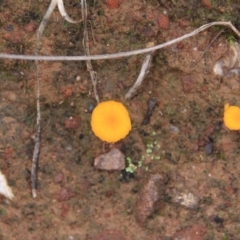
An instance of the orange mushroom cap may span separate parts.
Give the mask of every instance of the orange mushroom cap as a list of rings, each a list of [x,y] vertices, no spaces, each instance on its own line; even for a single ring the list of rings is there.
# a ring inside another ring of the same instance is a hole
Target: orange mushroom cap
[[[94,109],[92,113],[91,122],[92,132],[93,130],[94,134],[102,140],[107,142],[112,143],[116,142],[126,137],[131,129],[131,121],[127,110],[123,104],[119,102],[113,101],[106,101],[98,104]]]
[[[229,104],[225,104],[224,109],[224,120],[225,126],[231,130],[240,130],[240,108],[236,106],[230,106]]]

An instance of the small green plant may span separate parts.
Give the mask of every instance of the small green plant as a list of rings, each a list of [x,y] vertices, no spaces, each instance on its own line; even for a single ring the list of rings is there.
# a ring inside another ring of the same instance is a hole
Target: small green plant
[[[133,173],[139,168],[143,166],[143,163],[146,157],[147,158],[153,160],[160,160],[161,157],[160,156],[155,154],[154,151],[154,150],[158,151],[161,148],[158,142],[158,141],[154,140],[153,141],[146,144],[146,154],[142,155],[140,160],[135,165],[132,161],[131,157],[126,157],[127,165],[127,166],[125,169],[126,172]],[[156,132],[152,132],[152,136],[156,136],[157,134]],[[148,166],[147,167],[146,165],[145,170],[148,171]]]
[[[134,173],[134,172],[137,168],[141,166],[142,165],[137,164],[139,165],[136,165],[132,163],[132,159],[129,157],[126,158],[128,165],[129,166],[125,168],[125,171],[130,173]]]
[[[230,45],[232,45],[237,41],[235,37],[232,35],[228,35],[227,37],[227,41],[228,41]]]

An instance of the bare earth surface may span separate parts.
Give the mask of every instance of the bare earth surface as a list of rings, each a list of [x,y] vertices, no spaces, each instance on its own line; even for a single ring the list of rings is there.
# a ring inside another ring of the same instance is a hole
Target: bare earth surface
[[[240,173],[239,152],[240,132],[227,130],[222,121],[224,104],[228,103],[240,106],[239,92],[240,88],[240,77],[236,76],[219,78],[213,74],[213,66],[218,59],[225,54],[230,43],[237,38],[228,28],[209,46],[212,41],[223,28],[215,27],[170,47],[155,52],[149,73],[135,96],[129,100],[125,100],[124,96],[138,76],[144,56],[140,55],[126,58],[91,62],[98,78],[98,93],[101,101],[112,99],[123,103],[127,108],[131,117],[133,127],[129,135],[114,146],[124,153],[127,165],[132,171],[105,171],[94,168],[94,158],[108,151],[109,147],[96,137],[91,130],[90,122],[91,116],[90,110],[96,103],[90,78],[85,62],[39,62],[41,89],[42,137],[38,177],[39,185],[36,199],[31,198],[30,173],[36,123],[36,69],[33,61],[0,60],[0,168],[6,177],[15,195],[13,202],[0,197],[0,239],[37,240],[44,239],[75,240],[240,240],[240,199],[239,183]],[[88,5],[90,48],[91,54],[106,54],[144,48],[149,44],[159,44],[183,35],[206,23],[214,21],[230,21],[238,28],[240,24],[239,16],[240,8],[238,1],[210,1],[118,0],[106,0],[99,1],[89,0]],[[38,1],[0,0],[0,52],[33,55],[36,47],[36,31],[50,2],[46,0]],[[40,55],[83,55],[82,39],[83,35],[82,23],[74,25],[66,22],[56,9],[47,25],[41,43]],[[78,0],[64,0],[67,12],[74,19],[81,19],[81,8]],[[157,100],[149,124],[142,124],[150,99]]]

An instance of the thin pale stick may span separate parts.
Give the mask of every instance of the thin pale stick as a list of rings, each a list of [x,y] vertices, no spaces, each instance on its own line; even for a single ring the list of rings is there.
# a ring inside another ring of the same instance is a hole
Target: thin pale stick
[[[36,98],[37,116],[36,129],[35,142],[34,147],[32,160],[31,177],[31,183],[32,195],[34,199],[37,195],[37,176],[39,157],[40,153],[41,135],[41,120],[40,101],[40,88],[39,71],[38,60],[35,61],[36,68],[37,94]],[[37,41],[36,55],[38,55],[40,44],[40,39],[38,34]]]
[[[136,81],[125,96],[125,99],[130,99],[136,91],[139,88],[143,81],[146,75],[148,74],[151,63],[153,52],[151,52],[147,54],[144,59],[140,72]]]
[[[96,44],[96,42],[93,32],[92,24],[90,20],[88,20],[88,21],[90,25],[92,37],[94,44]]]
[[[51,0],[51,2],[41,22],[37,32],[38,39],[41,39],[42,35],[47,23],[51,16],[53,12],[57,5],[59,10],[59,11],[62,17],[67,21],[71,23],[77,23],[83,21],[81,20],[77,21],[72,19],[71,16],[70,18],[66,12],[63,2],[63,0]]]
[[[84,27],[83,40],[83,46],[85,55],[90,55],[89,44],[89,38],[87,28],[87,24],[88,20],[87,19],[87,5],[86,0],[81,0],[82,10],[82,15]],[[86,62],[88,72],[89,71],[91,79],[93,85],[93,89],[96,101],[99,103],[99,97],[97,93],[97,75],[95,71],[94,71],[90,60],[87,60]]]
[[[36,70],[37,90],[36,102],[37,112],[36,134],[32,160],[31,177],[31,182],[32,196],[35,198],[37,195],[37,176],[39,157],[40,153],[41,135],[41,121],[40,100],[40,87],[39,72],[38,59],[35,59]],[[40,47],[40,43],[43,32],[50,17],[56,6],[57,4],[61,15],[64,19],[72,23],[76,23],[80,21],[75,21],[70,18],[67,14],[64,7],[63,0],[52,0],[45,14],[37,31],[37,47],[35,52],[35,56],[38,56],[39,51]]]
[[[58,8],[61,15],[65,20],[71,23],[78,23],[82,21],[83,20],[74,20],[70,17],[68,15],[66,12],[63,2],[63,0],[58,0]]]
[[[224,32],[223,28],[221,31],[219,31],[217,35],[213,38],[204,51],[197,61],[193,64],[193,66],[197,65],[207,52],[216,39]]]
[[[37,38],[40,40],[42,36],[44,30],[49,19],[50,19],[51,15],[55,8],[58,2],[58,0],[52,0],[43,18],[37,31]]]
[[[240,32],[233,26],[231,22],[211,22],[213,23],[206,24],[195,30],[178,38],[174,39],[162,44],[157,45],[153,47],[124,52],[109,54],[98,55],[82,56],[41,56],[29,55],[25,55],[3,54],[5,53],[0,54],[0,58],[15,59],[31,60],[35,60],[58,61],[76,61],[97,60],[112,59],[116,58],[127,57],[140,54],[148,53],[159,49],[164,48],[177,43],[191,37],[196,35],[201,32],[213,26],[222,26],[229,27],[240,39]]]

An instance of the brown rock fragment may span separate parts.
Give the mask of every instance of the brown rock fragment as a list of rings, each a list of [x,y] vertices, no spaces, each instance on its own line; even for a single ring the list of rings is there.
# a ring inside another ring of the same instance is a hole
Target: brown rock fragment
[[[61,91],[64,97],[66,98],[72,95],[73,91],[73,86],[71,85],[65,85],[67,86],[62,86],[61,89]]]
[[[180,41],[177,45],[177,49],[183,49],[184,48],[184,44],[181,42]]]
[[[207,140],[208,138],[209,137],[214,133],[215,127],[214,125],[210,125],[206,128],[204,136]]]
[[[125,157],[123,153],[118,149],[114,148],[112,148],[108,153],[97,156],[94,161],[94,165],[97,169],[106,170],[123,170],[125,167]]]
[[[106,4],[108,8],[113,9],[119,8],[120,6],[124,1],[125,0],[106,0],[105,3]]]
[[[63,181],[64,175],[63,173],[58,173],[54,178],[54,180],[53,178],[54,183],[61,183]]]
[[[18,44],[22,42],[23,38],[23,34],[19,31],[16,31],[12,32],[8,32],[3,35],[3,39],[5,39],[5,40],[15,44]]]
[[[158,25],[160,29],[168,29],[169,27],[169,19],[166,15],[162,14],[161,13],[158,17]]]
[[[188,94],[188,93],[192,92],[193,88],[194,90],[195,83],[194,78],[190,75],[186,75],[181,78],[182,82],[183,89],[184,93]]]
[[[24,28],[25,31],[31,33],[29,32],[34,32],[37,28],[38,24],[37,26],[37,22],[33,21],[31,21],[25,25]]]
[[[211,1],[212,0],[201,0],[202,5],[208,9],[211,9],[212,6]]]
[[[154,174],[151,174],[141,190],[139,194],[139,196],[136,208],[136,215],[135,215],[137,223],[141,226],[145,226],[147,218],[151,216],[154,211],[155,206],[157,202],[158,202],[160,198],[160,194],[163,195],[164,188],[163,186],[164,182],[163,180],[163,176],[158,173]]]
[[[70,209],[70,206],[68,204],[64,203],[62,203],[61,208],[61,214],[60,214],[62,218],[65,218]]]
[[[62,188],[56,195],[56,199],[60,202],[62,201],[66,201],[74,197],[75,195],[76,197],[76,193],[70,189],[66,188]]]
[[[66,119],[64,123],[65,123],[65,128],[67,129],[71,129],[75,130],[80,127],[81,122],[81,118],[77,116],[75,117],[71,117],[67,119]]]

